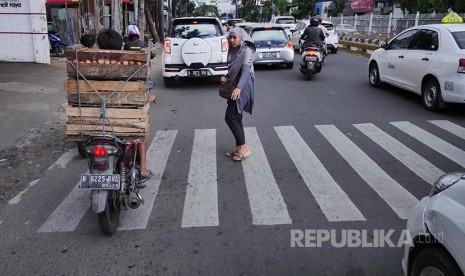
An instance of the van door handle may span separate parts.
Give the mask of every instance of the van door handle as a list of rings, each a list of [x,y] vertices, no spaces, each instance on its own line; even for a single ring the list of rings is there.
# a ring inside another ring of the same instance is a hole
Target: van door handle
[[[424,61],[429,61],[429,58],[425,57],[421,59]]]
[[[404,58],[404,56],[402,54],[401,56],[397,56],[400,58]]]
[[[178,46],[179,44],[178,43],[174,43],[173,46]]]

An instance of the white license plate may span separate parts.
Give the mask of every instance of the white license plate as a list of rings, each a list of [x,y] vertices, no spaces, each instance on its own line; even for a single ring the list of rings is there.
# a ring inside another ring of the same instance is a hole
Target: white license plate
[[[277,52],[264,52],[263,54],[262,52],[262,57],[265,58],[277,57]]]
[[[191,70],[187,71],[187,76],[194,77],[201,77],[208,76],[208,71],[206,70]]]
[[[105,175],[103,174],[83,174],[82,176],[81,174],[80,187],[82,189],[87,189],[108,190],[116,190],[120,189],[120,175],[116,174]]]

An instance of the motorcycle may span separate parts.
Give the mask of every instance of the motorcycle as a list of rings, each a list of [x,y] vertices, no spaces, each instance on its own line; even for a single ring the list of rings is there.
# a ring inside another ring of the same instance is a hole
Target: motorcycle
[[[84,145],[88,163],[89,173],[81,175],[80,184],[81,189],[91,189],[91,203],[92,211],[97,214],[99,224],[102,232],[108,235],[114,234],[118,226],[121,210],[136,209],[144,202],[143,198],[139,195],[139,189],[145,187],[141,178],[138,150],[139,140],[131,140],[124,142],[108,134],[90,135],[85,141]]]
[[[310,81],[312,78],[314,74],[316,74],[320,72],[323,66],[324,61],[324,57],[323,53],[320,48],[316,47],[308,47],[303,50],[302,54],[302,58],[299,70],[303,73],[306,79]]]
[[[48,36],[51,48],[51,51],[55,53],[58,57],[62,57],[66,56],[66,45],[58,35],[52,32],[53,33],[48,33]]]

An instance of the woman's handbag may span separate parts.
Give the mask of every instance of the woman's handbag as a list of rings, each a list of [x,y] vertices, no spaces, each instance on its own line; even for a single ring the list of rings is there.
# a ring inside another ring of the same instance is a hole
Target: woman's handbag
[[[219,94],[222,98],[229,99],[231,98],[233,90],[235,89],[235,82],[229,79],[227,79],[226,83],[221,85],[219,89]]]

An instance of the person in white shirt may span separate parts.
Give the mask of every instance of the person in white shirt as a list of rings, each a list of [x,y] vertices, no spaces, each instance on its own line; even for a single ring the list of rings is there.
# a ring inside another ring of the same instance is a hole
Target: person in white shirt
[[[320,23],[322,23],[322,19],[319,15],[318,20],[318,24],[319,22],[318,28],[322,29],[323,33],[326,36],[324,37],[328,36],[328,32],[327,28],[323,25]],[[325,41],[323,41],[323,47],[325,54],[326,56],[327,54],[327,46]]]

